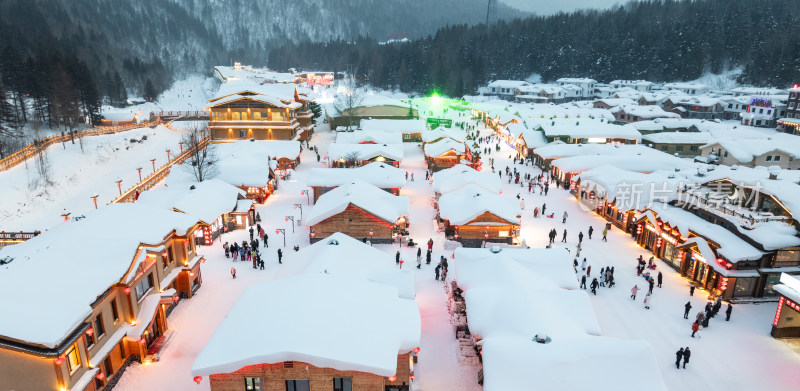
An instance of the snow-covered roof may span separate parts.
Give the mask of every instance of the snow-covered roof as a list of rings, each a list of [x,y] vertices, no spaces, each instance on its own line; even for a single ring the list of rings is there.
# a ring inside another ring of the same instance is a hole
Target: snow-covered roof
[[[618,87],[635,86],[651,86],[655,83],[645,80],[615,80],[608,83],[612,86]]]
[[[299,95],[307,95],[310,91],[294,84],[285,84],[271,83],[263,84],[247,81],[236,81],[238,82],[226,83],[221,84],[219,89],[214,97],[209,100],[209,105],[217,105],[222,98],[230,96],[239,95],[245,92],[250,92],[262,96],[269,97],[279,100],[282,104],[293,103],[296,89]]]
[[[800,303],[800,279],[794,276],[790,275],[786,273],[782,273],[780,277],[780,284],[773,285],[773,289],[789,299],[796,303]]]
[[[696,83],[678,82],[674,82],[670,83],[665,83],[662,88],[671,89],[676,89],[680,90],[689,89],[708,89],[709,87],[708,85]]]
[[[525,120],[528,127],[532,129],[541,129],[547,137],[568,136],[574,138],[607,138],[637,140],[641,140],[641,134],[635,127],[630,124],[620,125],[612,124],[605,121],[586,118],[565,119],[561,118],[557,119],[535,119]]]
[[[494,193],[499,193],[502,185],[499,176],[493,174],[488,172],[479,172],[466,165],[459,164],[450,168],[442,170],[433,174],[433,188],[436,193],[445,194],[472,184]]]
[[[651,153],[652,149],[640,144],[578,144],[552,143],[535,149],[535,154],[539,156],[543,159],[556,159],[574,156],[589,155],[623,155],[627,156],[640,154]],[[603,163],[598,162],[598,165]]]
[[[380,188],[398,188],[403,187],[406,183],[404,176],[405,172],[403,169],[397,168],[391,165],[379,162],[373,162],[363,166],[354,168],[312,168],[309,172],[306,180],[306,184],[311,187],[334,187],[353,182],[354,180],[359,179]]]
[[[428,143],[424,145],[424,153],[426,157],[437,158],[446,153],[452,150],[459,154],[465,154],[469,147],[464,143],[449,138],[445,138],[432,143]]]
[[[515,80],[496,80],[491,82],[486,86],[490,87],[501,88],[510,88],[512,89],[522,87],[529,85],[529,83],[525,81]]]
[[[285,102],[278,98],[268,95],[259,94],[255,95],[243,95],[235,94],[219,98],[209,103],[209,107],[212,107],[244,99],[262,102],[280,108],[296,109],[302,106],[302,104],[298,102]]]
[[[713,224],[684,209],[667,205],[656,203],[649,208],[663,221],[669,222],[670,226],[678,228],[682,235],[687,235],[690,230],[695,233],[708,239],[720,246],[717,252],[731,262],[760,259],[764,253],[743,240],[725,228],[719,225]],[[707,262],[714,263],[715,258],[708,258]]]
[[[138,204],[164,208],[169,210],[173,209],[197,217],[206,224],[210,224],[223,214],[236,210],[238,197],[245,196],[246,192],[219,179],[214,178],[200,182],[181,184],[164,189],[150,190],[141,193],[136,202]]]
[[[407,120],[387,119],[365,119],[360,122],[361,130],[367,132],[390,132],[406,134],[415,133],[421,133],[427,130],[427,125],[423,120],[411,119]]]
[[[391,132],[386,132],[374,131],[370,132],[360,131],[356,131],[352,132],[338,132],[336,138],[336,143],[347,144],[359,144],[363,143],[386,144],[400,144],[403,142],[401,133]]]
[[[395,161],[402,161],[404,158],[404,150],[402,144],[347,144],[333,143],[329,145],[328,155],[332,161],[345,159],[352,154],[356,154],[358,160],[368,160],[379,157],[383,157]]]
[[[351,204],[368,212],[392,224],[396,222],[400,216],[408,216],[409,208],[409,198],[405,196],[395,196],[362,180],[358,179],[340,186],[322,195],[307,214],[306,219],[306,225],[314,225],[342,212]]]
[[[484,213],[490,213],[512,224],[519,224],[517,216],[521,215],[521,210],[518,202],[511,197],[503,196],[485,189],[474,184],[469,184],[459,189],[443,195],[439,199],[439,214],[441,218],[447,220],[454,225],[466,225]],[[479,223],[485,225],[492,225],[483,221]]]
[[[512,248],[466,248],[460,247],[455,250],[456,268],[456,279],[460,287],[465,290],[484,287],[507,286],[515,283],[543,288],[578,289],[578,283],[571,265],[572,258],[566,249],[556,248],[547,249],[543,248],[526,249]]]
[[[666,171],[683,168],[694,167],[693,163],[688,161],[654,149],[650,149],[651,153],[639,153],[632,155],[586,155],[567,157],[552,161],[552,166],[557,168],[566,173],[578,173],[583,172],[601,165],[608,165],[630,171],[645,173],[650,173],[656,171]]]
[[[137,204],[123,203],[109,205],[62,223],[44,233],[25,242],[0,249],[0,257],[5,263],[0,270],[0,297],[7,298],[0,301],[0,336],[52,348],[58,345],[81,324],[92,311],[91,305],[112,285],[126,282],[129,270],[136,270],[140,261],[144,259],[140,244],[159,245],[173,230],[184,236],[199,220],[195,216]],[[18,297],[25,292],[24,299],[14,300],[9,298]]]
[[[559,83],[567,83],[571,84],[576,83],[596,83],[596,80],[589,78],[576,78],[564,77],[566,78],[561,78],[557,79],[558,84]]]
[[[414,300],[415,296],[415,281],[414,274],[408,269],[403,270],[396,267],[394,258],[391,254],[369,245],[340,232],[337,232],[311,245],[304,247],[299,251],[286,254],[286,261],[277,273],[278,279],[303,274],[331,274],[337,277],[371,281],[396,287],[401,298]]]
[[[642,136],[643,141],[646,145],[647,142],[660,144],[664,143],[669,144],[693,144],[702,145],[710,142],[713,138],[713,136],[705,132],[660,132],[656,133],[646,134]]]
[[[780,151],[796,159],[800,157],[800,137],[783,133],[775,133],[769,137],[753,139],[730,138],[726,137],[716,139],[703,146],[703,148],[709,148],[718,145],[730,154],[733,158],[742,163],[749,163],[755,158],[774,151]]]
[[[623,340],[604,337],[588,337],[554,338],[550,343],[544,344],[531,341],[537,330],[532,330],[526,335],[492,335],[483,341],[482,351],[484,382],[483,387],[484,391],[499,391],[532,389],[570,391],[582,391],[594,389],[613,390],[645,390],[668,391],[664,382],[652,348],[647,342]]]
[[[434,142],[444,138],[449,138],[461,142],[466,142],[466,136],[464,130],[455,128],[437,128],[432,130],[428,131],[422,133],[422,141],[426,143]]]
[[[104,119],[111,121],[132,121],[136,120],[137,114],[133,112],[127,111],[103,111],[101,114]]]
[[[611,107],[624,106],[632,106],[638,104],[634,100],[626,98],[601,98],[594,101],[598,103],[603,103]]]
[[[220,159],[227,158],[239,158],[245,155],[256,156],[260,159],[266,159],[267,155],[271,159],[280,159],[284,158],[293,160],[299,157],[301,145],[299,141],[282,140],[257,140],[253,141],[247,140],[242,141],[222,142],[215,144],[216,152]]]
[[[712,106],[717,104],[722,105],[722,101],[720,99],[708,96],[672,96],[666,99],[676,105],[699,106],[705,107]]]
[[[300,361],[319,367],[346,371],[350,370],[388,376],[396,375],[398,354],[407,353],[420,345],[421,319],[416,301],[400,298],[396,288],[380,283],[320,273],[301,275],[251,286],[244,291],[194,361],[191,372],[194,377],[234,372],[246,366],[287,361]],[[242,325],[257,325],[253,332],[243,332]],[[278,300],[265,300],[265,298],[281,298]]]
[[[617,167],[608,165],[602,165],[595,168],[590,169],[580,174],[581,188],[590,191],[595,191],[598,198],[606,197],[609,202],[613,201],[619,196],[616,203],[617,210],[642,210],[656,202],[668,202],[678,199],[677,189],[687,181],[685,177],[671,173],[659,172],[647,174],[621,169]]]
[[[616,113],[621,112],[641,118],[649,119],[662,118],[682,118],[678,114],[671,112],[664,111],[661,107],[653,105],[648,105],[642,106],[634,104],[632,105],[625,105],[619,106],[611,110],[612,112]]]

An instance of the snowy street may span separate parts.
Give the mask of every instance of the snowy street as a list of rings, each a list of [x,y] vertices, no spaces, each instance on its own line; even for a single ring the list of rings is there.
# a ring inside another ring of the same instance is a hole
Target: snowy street
[[[682,318],[685,301],[692,302],[691,319],[705,305],[705,293],[699,290],[689,298],[687,282],[659,260],[658,269],[664,273],[663,288],[654,288],[651,310],[645,309],[642,303],[647,283],[635,274],[635,260],[640,254],[649,259],[648,254],[615,228],[609,232],[607,243],[600,241],[605,220],[583,209],[567,191],[551,187],[547,196],[529,194],[526,189],[507,182],[504,176],[503,194],[515,195],[519,192],[525,201],[521,237],[530,247],[544,247],[547,243],[547,232],[552,228],[559,230],[555,247],[565,246],[574,253],[579,231],[585,234],[581,258],[586,257],[595,277],[602,267],[615,266],[616,287],[602,288],[591,299],[604,335],[626,339],[644,339],[652,345],[668,388],[678,390],[726,390],[751,388],[792,391],[800,381],[800,356],[784,343],[769,337],[769,326],[777,303],[736,305],[729,323],[722,314],[711,320],[709,329],[700,332],[701,338],[691,338],[690,321]],[[120,390],[163,389],[209,389],[207,378],[197,387],[189,374],[193,360],[246,286],[274,279],[280,272],[276,252],[277,248],[284,248],[284,262],[292,262],[292,245],[308,245],[308,231],[303,226],[295,227],[295,234],[284,216],[300,216],[300,211],[292,208],[292,203],[307,205],[303,182],[310,168],[319,166],[313,154],[304,149],[301,164],[288,182],[281,182],[278,192],[257,210],[269,235],[269,249],[261,249],[267,260],[266,271],[255,270],[247,263],[225,259],[220,241],[200,250],[208,260],[203,266],[203,286],[193,299],[182,302],[169,318],[172,337],[159,362],[145,366],[134,364],[127,370],[116,388]],[[426,390],[481,390],[475,379],[479,368],[458,363],[456,341],[446,308],[446,294],[441,283],[434,280],[433,269],[440,255],[451,256],[442,248],[443,234],[435,232],[431,221],[434,215],[431,203],[433,192],[425,177],[422,153],[416,144],[404,143],[406,158],[400,167],[414,174],[415,181],[409,181],[400,193],[411,198],[410,237],[422,245],[431,237],[434,241],[433,262],[417,271],[417,297],[422,317],[422,338],[415,388]],[[323,157],[335,135],[319,126],[310,144],[317,146]],[[694,353],[686,370],[674,368],[674,351],[688,345]],[[510,165],[511,149],[503,144],[500,152],[491,154],[498,169]],[[415,249],[404,245],[401,249],[406,268],[415,268]],[[547,202],[548,213],[555,213],[556,219],[533,218],[533,208]],[[249,235],[243,229],[223,236],[222,242],[242,241]],[[635,302],[630,299],[630,289],[636,283],[643,289]],[[242,333],[259,333],[259,325],[242,325]],[[375,245],[391,254],[398,250],[398,245]],[[538,168],[517,165],[519,171],[539,174]],[[283,237],[274,233],[277,228],[286,229],[286,247],[282,247]],[[564,229],[568,231],[567,244],[559,243]],[[237,268],[237,280],[230,277],[230,266]],[[569,216],[565,225],[559,220],[565,209]],[[586,231],[594,226],[594,235],[590,241]]]

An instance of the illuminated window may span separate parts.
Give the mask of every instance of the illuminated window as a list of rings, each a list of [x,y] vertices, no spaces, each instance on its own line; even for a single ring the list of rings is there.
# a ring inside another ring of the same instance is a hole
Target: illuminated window
[[[245,377],[245,390],[248,391],[263,391],[262,380],[261,378],[257,378]]]
[[[152,274],[148,274],[148,276],[141,281],[135,288],[137,299],[137,301],[141,301],[142,299],[149,290],[153,288],[153,278]]]
[[[68,365],[68,369],[71,375],[75,372],[81,366],[79,354],[77,348],[77,347],[74,343],[67,352],[66,355],[66,360]]]

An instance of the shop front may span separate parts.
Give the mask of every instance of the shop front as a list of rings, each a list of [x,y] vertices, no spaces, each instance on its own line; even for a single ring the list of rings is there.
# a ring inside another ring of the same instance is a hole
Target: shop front
[[[755,297],[755,290],[760,276],[757,270],[741,270],[733,269],[734,264],[712,253],[713,259],[709,262],[708,257],[701,254],[700,246],[695,242],[688,242],[677,247],[679,251],[684,251],[686,255],[685,267],[682,271],[683,276],[692,282],[697,288],[709,292],[709,298],[715,298],[719,297],[725,300],[729,300],[734,298]]]

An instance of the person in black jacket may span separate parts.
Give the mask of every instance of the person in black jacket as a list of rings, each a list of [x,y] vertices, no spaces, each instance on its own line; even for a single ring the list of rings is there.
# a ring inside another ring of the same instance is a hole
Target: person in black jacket
[[[280,249],[278,249],[277,252],[279,264],[283,263],[282,262],[282,250]]]
[[[684,319],[688,319],[688,315],[692,307],[691,303],[688,300],[686,304],[685,303],[685,308]]]
[[[729,321],[732,311],[732,305],[733,304],[729,303],[726,310],[726,321]]]
[[[594,278],[590,285],[591,291],[594,295],[596,295],[596,291],[599,284],[597,278]]]
[[[676,368],[680,369],[680,364],[684,356],[684,348],[681,347],[676,353]]]
[[[689,347],[687,347],[684,349],[683,358],[683,366],[684,370],[686,368],[686,364],[689,362],[691,353]]]

